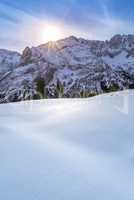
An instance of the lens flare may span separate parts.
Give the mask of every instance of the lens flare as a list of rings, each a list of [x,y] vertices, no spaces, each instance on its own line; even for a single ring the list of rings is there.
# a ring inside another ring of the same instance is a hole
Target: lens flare
[[[62,37],[62,33],[59,27],[54,25],[49,25],[45,26],[45,27],[41,32],[41,39],[45,42],[51,41],[55,41],[61,38]]]

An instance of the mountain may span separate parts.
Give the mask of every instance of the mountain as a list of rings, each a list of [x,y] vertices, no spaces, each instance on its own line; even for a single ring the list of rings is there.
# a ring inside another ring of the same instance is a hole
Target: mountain
[[[78,38],[72,36],[56,42],[49,42],[43,45],[30,48],[26,47],[21,56],[19,53],[3,50],[0,51],[0,94],[1,102],[10,101],[18,101],[24,99],[29,99],[65,97],[87,97],[102,93],[133,88],[134,88],[134,35],[116,35],[108,41],[95,41]]]
[[[19,53],[6,50],[0,49],[0,76],[3,76],[1,75],[16,68],[18,65],[20,61],[21,55]]]
[[[100,95],[92,98],[84,99],[62,99],[34,101],[0,105],[0,199],[3,200],[64,200],[133,200],[134,194],[134,125],[133,121],[134,117],[134,90],[129,90],[110,94]]]

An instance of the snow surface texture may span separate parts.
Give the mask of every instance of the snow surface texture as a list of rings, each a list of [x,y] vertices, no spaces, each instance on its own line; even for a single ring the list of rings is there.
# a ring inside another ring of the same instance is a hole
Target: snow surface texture
[[[4,200],[83,200],[134,200],[134,125],[133,121],[134,117],[134,91],[125,91],[123,92],[99,96],[90,99],[74,100],[70,99],[66,100],[62,99],[58,100],[49,100],[0,105],[0,195],[0,199]]]

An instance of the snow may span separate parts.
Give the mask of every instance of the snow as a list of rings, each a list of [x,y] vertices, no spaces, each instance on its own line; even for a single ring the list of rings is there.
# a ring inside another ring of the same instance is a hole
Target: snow
[[[91,50],[89,44],[82,44],[81,39],[78,39],[72,36],[73,37],[66,38],[62,40],[60,40],[56,42],[52,42],[45,44],[47,45],[42,45],[39,47],[35,49],[36,48],[32,48],[32,55],[34,55],[37,59],[37,53],[35,55],[35,51],[39,51],[37,52],[42,55],[46,60],[55,65],[59,68],[60,66],[65,65],[71,65],[69,66],[78,65],[86,65],[92,62],[92,59],[96,58],[91,52]]]
[[[134,161],[134,125],[133,121],[134,115],[134,91],[132,90],[97,96],[89,99],[70,99],[31,101],[27,102],[0,105],[0,200],[54,200],[83,200],[133,200],[134,196],[134,175],[133,171]]]
[[[47,97],[55,96],[56,98],[57,93],[56,89],[58,80],[64,87],[64,96],[69,97],[79,96],[80,91],[85,91],[86,94],[95,93],[99,93],[105,92],[106,87],[112,88],[114,83],[120,90],[125,89],[132,88],[134,84],[134,53],[133,49],[134,37],[133,35],[115,35],[111,40],[107,41],[98,41],[88,40],[77,38],[72,36],[55,42],[49,42],[45,44],[35,47],[30,48],[28,47],[23,51],[22,55],[18,54],[18,53],[5,50],[0,50],[0,90],[4,97],[13,90],[19,94],[21,88],[27,88],[29,94],[31,92],[28,90],[35,88],[35,92],[37,95],[37,89],[36,87],[38,78],[43,78],[45,81],[45,87],[48,92]],[[16,100],[19,100],[19,96],[16,95]]]
[[[103,59],[105,62],[106,63],[116,69],[118,69],[120,67],[124,68],[124,70],[130,67],[134,67],[134,58],[132,57],[127,58],[128,53],[124,51],[122,51],[122,52],[113,58],[111,58],[108,56],[103,57]]]
[[[8,71],[9,70],[14,69],[17,65],[18,63],[19,65],[20,59],[20,54],[16,52],[6,50],[0,49],[0,73],[3,73]]]

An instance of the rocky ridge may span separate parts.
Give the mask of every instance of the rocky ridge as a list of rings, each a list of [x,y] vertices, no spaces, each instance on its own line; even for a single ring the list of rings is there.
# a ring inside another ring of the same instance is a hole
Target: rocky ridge
[[[33,48],[26,47],[22,54],[5,50],[0,50],[0,96],[1,102],[43,98],[47,98],[68,97],[72,98],[77,97],[87,97],[102,93],[114,91],[134,88],[134,35],[116,35],[108,41],[98,41],[86,40],[82,38],[77,38],[73,36],[54,42],[49,42],[43,45],[36,47],[31,47]]]

